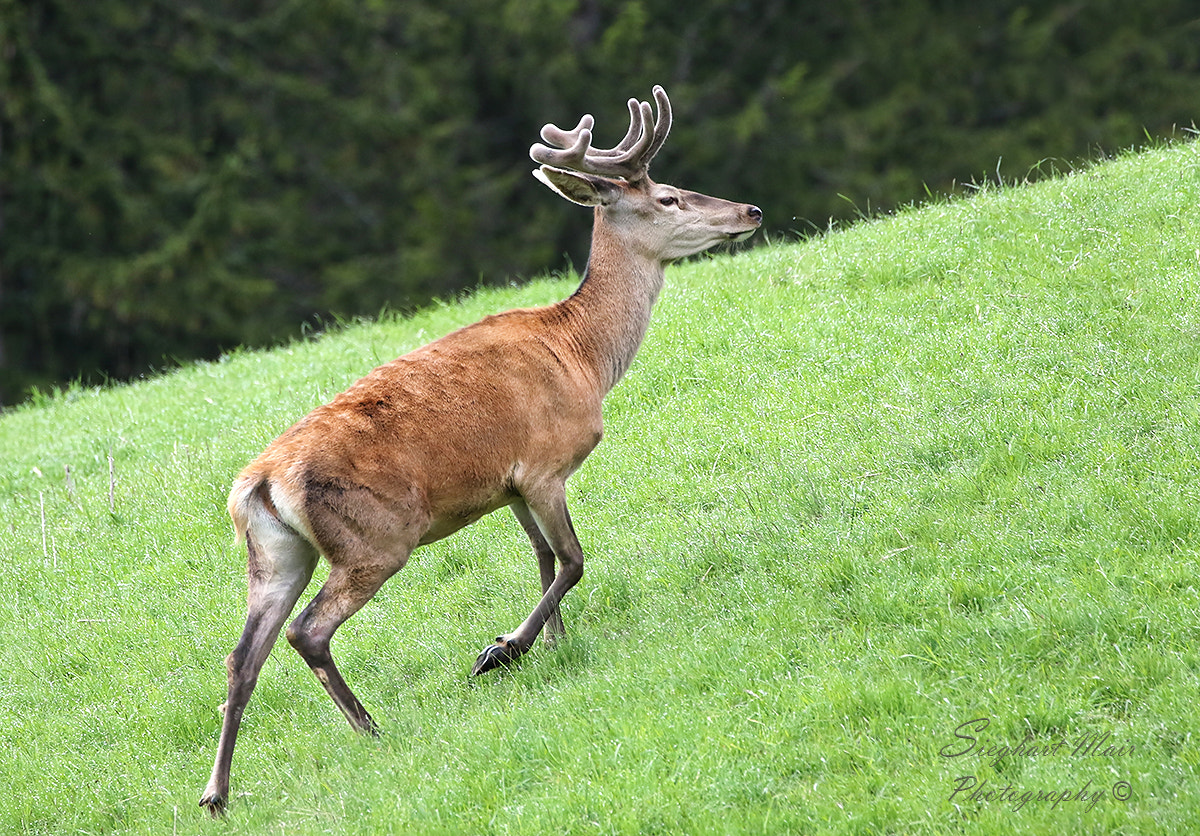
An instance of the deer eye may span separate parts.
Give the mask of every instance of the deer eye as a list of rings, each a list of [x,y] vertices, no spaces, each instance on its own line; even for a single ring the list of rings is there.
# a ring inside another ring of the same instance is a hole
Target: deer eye
[[[678,201],[676,197],[672,196],[666,196],[659,199],[660,204],[664,206],[672,206],[677,205]]]

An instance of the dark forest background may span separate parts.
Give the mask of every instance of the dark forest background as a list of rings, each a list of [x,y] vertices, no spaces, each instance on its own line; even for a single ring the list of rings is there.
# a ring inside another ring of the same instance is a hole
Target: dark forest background
[[[119,379],[242,345],[270,345],[332,318],[408,308],[488,282],[504,282],[585,261],[590,214],[553,197],[531,177],[527,149],[547,120],[571,126],[584,111],[596,114],[599,144],[612,145],[628,126],[624,100],[664,83],[675,106],[675,130],[654,167],[667,182],[763,206],[770,234],[806,233],[840,220],[953,191],[965,182],[1033,177],[1155,138],[1187,133],[1200,111],[1200,5],[1179,0],[1020,3],[755,0],[281,0],[0,0],[0,405],[65,381]]]

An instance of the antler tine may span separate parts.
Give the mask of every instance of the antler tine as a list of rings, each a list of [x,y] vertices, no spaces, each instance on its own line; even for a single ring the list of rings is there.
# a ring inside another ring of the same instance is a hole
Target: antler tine
[[[545,124],[540,133],[542,139],[561,148],[570,148],[577,142],[582,130],[591,130],[594,125],[594,118],[589,114],[585,114],[580,120],[575,129],[571,131],[565,131],[552,124]]]
[[[532,144],[529,152],[532,159],[540,164],[562,169],[591,173],[587,166],[586,156],[591,140],[591,131],[587,128],[577,128],[577,131],[564,132],[552,125],[546,125],[542,132],[543,137],[552,142],[547,135],[560,136],[567,141],[573,140],[567,148],[555,149],[539,143]]]
[[[630,182],[645,178],[650,162],[663,145],[671,126],[672,114],[669,100],[662,86],[655,86],[653,92],[658,108],[658,120],[653,120],[654,112],[650,103],[629,99],[630,126],[624,139],[611,149],[595,149],[590,147],[591,131],[594,121],[591,116],[584,116],[573,131],[564,131],[551,124],[545,125],[540,134],[545,141],[560,146],[556,149],[537,143],[530,148],[530,156],[538,163],[606,177],[622,178]]]
[[[626,153],[642,135],[644,128],[644,121],[640,102],[635,98],[630,98],[627,104],[630,114],[630,125],[626,135],[617,145],[610,149],[590,149],[589,156],[596,157],[614,157]]]
[[[645,164],[648,168],[649,163],[657,154],[665,142],[672,126],[673,116],[671,105],[665,90],[661,85],[656,85],[653,89],[653,95],[658,106],[658,118],[655,124],[653,138],[645,154]]]
[[[624,139],[612,149],[593,149],[590,144],[594,118],[590,115],[584,115],[573,131],[565,131],[552,124],[545,125],[541,131],[542,139],[560,148],[551,148],[536,142],[530,149],[530,156],[538,163],[609,177],[625,177],[632,173],[620,164],[622,159],[644,134],[643,106],[635,99],[630,99],[628,104],[631,116],[630,127]]]

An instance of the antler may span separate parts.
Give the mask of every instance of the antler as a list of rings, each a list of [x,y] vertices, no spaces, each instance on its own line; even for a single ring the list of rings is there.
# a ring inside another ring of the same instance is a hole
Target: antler
[[[630,115],[630,126],[625,138],[611,149],[596,149],[591,147],[592,131],[594,120],[591,115],[583,116],[573,131],[565,131],[552,124],[544,125],[540,138],[558,148],[536,143],[530,148],[530,156],[536,162],[558,168],[634,182],[645,177],[650,163],[665,142],[672,123],[671,105],[663,87],[655,86],[652,91],[658,107],[658,119],[654,120],[651,104],[631,98],[628,103]]]

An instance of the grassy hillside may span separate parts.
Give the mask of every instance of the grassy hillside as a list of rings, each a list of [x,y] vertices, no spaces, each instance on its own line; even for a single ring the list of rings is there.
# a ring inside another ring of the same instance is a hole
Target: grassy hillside
[[[362,326],[265,354],[242,354],[109,392],[70,391],[0,418],[0,730],[3,833],[1176,833],[1200,831],[1197,763],[1200,576],[1200,145],[1183,145],[1120,159],[1060,180],[926,207],[791,246],[772,246],[674,268],[641,356],[606,404],[607,438],[570,483],[573,516],[590,563],[564,607],[569,639],[554,652],[538,648],[515,670],[472,680],[466,675],[480,647],[524,618],[539,590],[525,535],[505,511],[422,551],[334,640],[342,670],[385,730],[379,742],[356,738],[298,656],[281,645],[268,663],[239,738],[228,821],[209,823],[195,806],[215,753],[226,655],[244,619],[244,556],[232,546],[223,503],[232,475],[290,422],[376,364],[495,309],[553,301],[573,289],[570,279],[487,293],[404,320]]]

